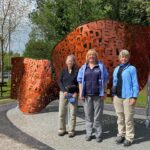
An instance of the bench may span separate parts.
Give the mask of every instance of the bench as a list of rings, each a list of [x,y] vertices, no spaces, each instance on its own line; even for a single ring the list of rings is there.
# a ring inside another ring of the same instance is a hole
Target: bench
[[[5,90],[3,90],[3,87],[7,87],[7,82],[0,82],[0,96],[2,97],[4,92],[8,92]]]

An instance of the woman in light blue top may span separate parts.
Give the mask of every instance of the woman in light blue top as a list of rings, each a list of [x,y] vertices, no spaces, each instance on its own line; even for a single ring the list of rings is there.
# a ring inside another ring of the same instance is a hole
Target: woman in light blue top
[[[138,96],[139,90],[139,86],[137,77],[137,73],[136,68],[129,63],[130,54],[129,53],[127,50],[122,50],[119,55],[120,65],[116,67],[113,73],[113,86],[112,91],[113,97],[113,101],[116,112],[118,118],[117,122],[118,126],[118,133],[117,138],[116,140],[117,144],[123,143],[124,141],[124,146],[130,146],[133,142],[135,134],[134,129],[134,122],[133,118],[134,114],[134,106],[136,102]]]

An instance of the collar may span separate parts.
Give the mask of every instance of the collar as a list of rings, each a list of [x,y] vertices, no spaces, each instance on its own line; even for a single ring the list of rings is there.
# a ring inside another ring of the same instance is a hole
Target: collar
[[[98,67],[99,67],[98,63],[96,63],[93,68]],[[86,68],[90,68],[87,62],[86,67]]]
[[[130,65],[128,61],[127,63],[118,65],[121,67],[125,67],[129,65]]]

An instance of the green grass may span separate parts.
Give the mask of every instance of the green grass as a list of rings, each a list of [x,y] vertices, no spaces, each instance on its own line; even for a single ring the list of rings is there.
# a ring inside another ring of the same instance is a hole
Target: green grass
[[[8,92],[4,92],[2,96],[1,98],[0,96],[0,104],[4,104],[16,101],[12,99],[10,99],[11,82],[11,80],[8,80],[7,85],[8,86],[1,88],[4,90],[2,91],[6,91]]]
[[[11,102],[15,102],[16,100],[8,98],[3,98],[5,99],[0,99],[0,106],[2,104],[6,104]]]
[[[147,86],[145,86],[145,88],[141,91],[140,91],[139,95],[136,106],[139,107],[143,107],[141,108],[146,107],[147,99]]]
[[[3,93],[3,97],[10,97],[11,85],[11,80],[8,80],[7,85],[6,87],[3,87],[3,90],[6,91],[8,91]]]
[[[140,92],[137,100],[136,107],[143,108],[147,107],[146,106],[147,100],[147,88],[146,90],[147,86],[145,86],[145,88],[141,91]],[[112,104],[112,101],[110,97],[108,97],[105,102],[107,104]]]
[[[146,90],[147,86],[145,86],[145,87],[141,92],[140,90],[139,96],[137,101],[136,106],[137,107],[143,108],[146,107],[147,97],[147,88]],[[9,98],[10,96],[11,85],[11,81],[10,79],[7,83],[7,87],[3,87],[3,90],[7,90],[9,92],[4,92],[3,95],[4,96],[0,98],[0,104],[3,104],[15,101],[16,100],[13,100]],[[110,104],[112,104],[112,101],[110,97],[108,97],[105,101],[105,103]]]

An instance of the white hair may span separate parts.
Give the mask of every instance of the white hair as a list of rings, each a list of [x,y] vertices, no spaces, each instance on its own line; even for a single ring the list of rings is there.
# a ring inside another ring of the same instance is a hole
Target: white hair
[[[119,54],[119,58],[123,57],[127,57],[130,58],[130,54],[128,50],[122,49],[124,50],[121,50]]]
[[[67,60],[71,60],[75,63],[74,64],[76,63],[75,57],[72,53],[71,55],[68,55],[66,59],[66,63],[69,61]]]

